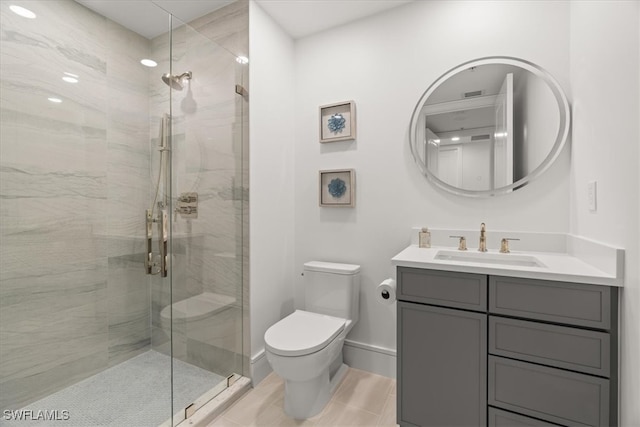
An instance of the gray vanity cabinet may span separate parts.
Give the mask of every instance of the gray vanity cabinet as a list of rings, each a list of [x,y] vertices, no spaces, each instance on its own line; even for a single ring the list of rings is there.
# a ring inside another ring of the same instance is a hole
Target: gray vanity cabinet
[[[397,420],[400,425],[437,426],[617,426],[618,378],[617,354],[618,292],[614,287],[399,267],[397,273],[398,293],[398,387]]]
[[[486,384],[487,353],[486,276],[462,273],[449,273],[399,267],[398,274],[398,393],[398,424],[405,426],[486,426]]]

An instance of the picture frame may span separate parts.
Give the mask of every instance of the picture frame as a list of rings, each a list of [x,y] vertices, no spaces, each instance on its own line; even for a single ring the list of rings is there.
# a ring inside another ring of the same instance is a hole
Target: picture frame
[[[356,136],[356,127],[355,104],[353,100],[343,102],[325,105],[319,107],[320,121],[320,143],[324,143],[351,140],[355,140]]]
[[[319,171],[319,207],[355,207],[355,169],[337,169],[335,170],[323,170]]]

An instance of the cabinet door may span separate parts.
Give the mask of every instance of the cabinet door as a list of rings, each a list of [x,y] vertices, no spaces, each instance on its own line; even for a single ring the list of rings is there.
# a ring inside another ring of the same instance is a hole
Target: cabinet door
[[[398,423],[402,425],[433,426],[486,426],[486,417],[487,316],[484,314],[398,301],[398,399],[397,403]]]

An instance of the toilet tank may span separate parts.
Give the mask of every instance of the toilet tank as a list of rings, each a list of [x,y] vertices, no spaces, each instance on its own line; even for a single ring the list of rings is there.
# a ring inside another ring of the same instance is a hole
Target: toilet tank
[[[312,261],[304,264],[305,311],[308,311],[352,320],[352,324],[358,320],[359,312],[360,265]]]

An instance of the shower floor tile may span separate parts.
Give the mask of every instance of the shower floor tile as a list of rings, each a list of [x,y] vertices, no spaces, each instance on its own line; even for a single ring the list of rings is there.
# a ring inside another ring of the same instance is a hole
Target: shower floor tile
[[[6,416],[0,417],[0,426],[13,427],[41,427],[51,425],[63,427],[92,427],[96,426],[113,427],[129,426],[134,427],[156,427],[171,417],[171,358],[156,351],[148,351],[71,386],[50,395],[23,408],[23,414],[33,419],[37,417],[39,411],[56,411],[58,421],[28,420],[6,420]],[[226,378],[175,359],[173,364],[174,380],[174,412],[186,406]]]

